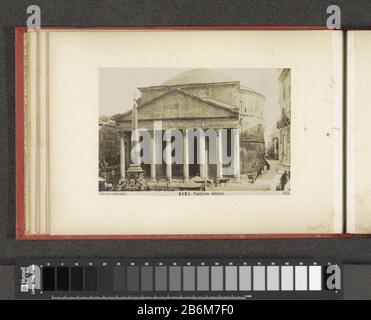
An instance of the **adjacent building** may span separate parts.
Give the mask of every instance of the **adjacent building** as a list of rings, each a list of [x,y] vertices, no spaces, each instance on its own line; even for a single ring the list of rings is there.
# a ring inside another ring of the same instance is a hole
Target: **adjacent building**
[[[105,179],[110,182],[114,182],[120,178],[120,137],[118,129],[115,122],[107,117],[103,116],[99,118],[99,176]]]
[[[267,144],[267,158],[271,160],[279,160],[279,134],[277,129],[276,128],[270,136],[269,135],[269,140]]]
[[[279,91],[280,89],[279,103],[281,107],[281,115],[279,121],[277,121],[277,127],[279,131],[279,159],[281,167],[285,170],[290,174],[290,159],[291,155],[290,150],[290,138],[291,116],[291,74],[290,69],[284,69],[280,72],[279,79]]]

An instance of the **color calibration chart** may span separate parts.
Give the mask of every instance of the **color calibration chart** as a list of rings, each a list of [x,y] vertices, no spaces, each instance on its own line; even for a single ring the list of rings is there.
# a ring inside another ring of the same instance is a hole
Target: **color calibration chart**
[[[342,265],[335,261],[293,260],[275,259],[164,259],[96,258],[52,258],[17,259],[16,274],[16,292],[18,298],[27,299],[138,299],[319,299],[341,299],[343,295],[342,288]]]

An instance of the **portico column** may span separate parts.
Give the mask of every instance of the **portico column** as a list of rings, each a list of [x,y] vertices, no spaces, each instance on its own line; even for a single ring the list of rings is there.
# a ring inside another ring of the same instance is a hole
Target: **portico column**
[[[222,164],[223,160],[222,159],[222,129],[218,129],[217,132],[216,151],[216,155],[217,173],[217,179],[222,179],[223,175],[222,170]]]
[[[233,151],[234,149],[233,156],[233,171],[235,180],[240,181],[240,129],[238,128],[236,128],[232,130],[233,136]]]
[[[172,179],[172,172],[171,153],[171,135],[169,134],[165,134],[166,136],[166,142],[165,153],[166,171],[166,179],[169,181],[173,180]]]
[[[188,131],[189,130],[185,129],[183,131],[183,175],[184,181],[188,181],[189,179],[189,155],[188,136]]]
[[[199,149],[200,157],[199,155],[200,165],[200,177],[206,179],[206,156],[205,139],[205,135],[203,131],[200,135],[200,145]]]
[[[156,132],[154,129],[151,133],[151,144],[150,148],[151,152],[151,163],[150,167],[151,173],[151,180],[156,181]]]
[[[125,178],[126,174],[126,169],[125,167],[126,165],[125,160],[126,162],[125,153],[125,138],[123,133],[121,133],[120,138],[120,174],[121,178]]]
[[[208,147],[206,143],[205,154],[205,178],[208,179],[209,175],[209,160]]]

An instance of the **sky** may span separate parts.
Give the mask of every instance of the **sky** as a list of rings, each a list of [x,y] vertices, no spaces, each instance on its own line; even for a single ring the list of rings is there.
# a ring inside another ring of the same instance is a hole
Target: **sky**
[[[112,116],[111,115],[124,112],[132,108],[134,95],[140,96],[137,87],[156,86],[189,69],[145,68],[126,69],[122,68],[101,68],[99,75],[100,87],[99,97],[100,115]],[[234,80],[240,81],[241,85],[246,86],[264,95],[266,99],[264,104],[265,140],[268,141],[276,122],[280,116],[279,94],[278,77],[281,69],[238,69],[212,69],[224,74]]]

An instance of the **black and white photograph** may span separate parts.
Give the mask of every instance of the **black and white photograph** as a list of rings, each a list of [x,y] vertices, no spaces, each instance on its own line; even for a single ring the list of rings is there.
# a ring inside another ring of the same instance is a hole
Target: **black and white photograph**
[[[232,192],[260,192],[276,194],[290,194],[290,184],[291,70],[287,68],[216,69],[202,68],[186,69],[174,68],[99,68],[99,172],[98,183],[100,192],[153,191],[175,191],[184,194],[200,191],[227,193]]]

